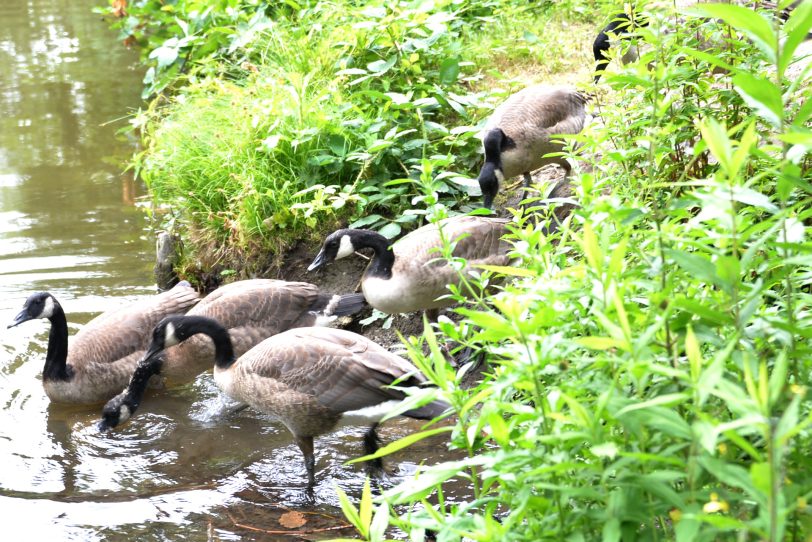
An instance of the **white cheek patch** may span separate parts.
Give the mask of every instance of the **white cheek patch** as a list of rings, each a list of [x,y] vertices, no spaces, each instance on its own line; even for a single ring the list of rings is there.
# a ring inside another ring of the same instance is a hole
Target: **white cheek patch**
[[[496,178],[499,183],[503,183],[504,181],[504,175],[501,169],[494,169],[494,174]]]
[[[119,415],[119,424],[126,421],[130,418],[132,413],[130,409],[126,404],[122,404],[120,408]]]
[[[349,235],[345,235],[341,237],[339,248],[336,255],[336,259],[344,258],[354,253],[355,249]]]
[[[49,318],[53,316],[54,312],[54,300],[52,297],[48,296],[45,301],[44,307],[39,317],[42,318]]]
[[[168,323],[165,329],[164,343],[166,347],[173,346],[179,343],[179,342],[175,334],[175,327],[172,323]]]

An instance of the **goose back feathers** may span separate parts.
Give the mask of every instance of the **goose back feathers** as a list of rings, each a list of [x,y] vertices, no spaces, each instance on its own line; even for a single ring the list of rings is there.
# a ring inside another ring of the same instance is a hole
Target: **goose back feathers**
[[[453,305],[453,300],[439,298],[448,295],[448,284],[460,285],[461,281],[457,268],[444,259],[441,252],[443,236],[453,245],[453,257],[466,259],[468,269],[477,264],[508,265],[510,245],[501,238],[507,231],[508,219],[475,216],[458,216],[421,227],[392,243],[375,231],[346,229],[336,231],[327,237],[320,251],[308,269],[312,270],[364,248],[371,248],[374,252],[373,258],[362,279],[362,290],[367,301],[372,307],[387,313],[400,313],[441,308]]]
[[[199,296],[188,282],[183,281],[168,291],[102,314],[89,322],[68,342],[67,320],[63,309],[53,295],[47,292],[33,293],[9,327],[34,319],[47,318],[51,323],[45,365],[43,371],[43,385],[46,393],[53,402],[76,403],[97,403],[108,399],[124,387],[145,351],[151,329],[166,315],[184,313],[199,301]]]
[[[334,295],[321,293],[318,287],[310,283],[265,279],[254,279],[235,282],[218,288],[201,301],[187,316],[191,317],[213,319],[226,331],[235,356],[241,355],[266,338],[291,328],[316,325],[320,318],[353,314],[365,306],[362,294]],[[143,361],[133,373],[125,390],[109,400],[103,409],[103,428],[113,427],[127,420],[140,406],[146,388],[156,374],[173,385],[188,381],[210,368],[215,363],[217,351],[209,336],[202,332],[177,345],[162,345],[162,354],[149,362]],[[153,353],[147,352],[145,359]]]
[[[549,153],[562,152],[563,145],[555,136],[579,133],[584,127],[586,116],[585,105],[587,100],[586,96],[573,88],[542,85],[534,85],[517,92],[496,108],[483,129],[482,136],[485,159],[478,180],[483,193],[484,205],[490,209],[500,182],[523,173],[527,182],[530,172],[548,164],[560,164],[568,173],[571,167],[563,157],[543,157]]]

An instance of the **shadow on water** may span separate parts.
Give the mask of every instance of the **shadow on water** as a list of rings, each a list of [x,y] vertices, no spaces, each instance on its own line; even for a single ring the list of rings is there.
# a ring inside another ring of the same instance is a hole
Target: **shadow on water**
[[[280,540],[286,530],[300,531],[292,540],[352,536],[339,512],[336,485],[357,498],[365,478],[362,466],[345,466],[345,461],[361,455],[363,427],[341,431],[317,439],[317,484],[312,494],[306,492],[303,459],[287,431],[257,412],[224,413],[226,405],[207,374],[183,388],[153,394],[130,424],[104,435],[95,428],[101,408],[50,404],[40,383],[47,342],[47,322],[40,321],[5,330],[30,292],[50,290],[66,308],[71,336],[94,315],[155,292],[152,276],[153,243],[142,212],[135,207],[145,188],[121,171],[120,164],[135,151],[135,141],[117,133],[128,115],[140,106],[141,75],[136,52],[125,49],[87,2],[64,0],[4,0],[0,5],[0,70],[5,75],[0,97],[0,393],[0,508],[5,538],[69,540]],[[435,439],[387,460],[390,483],[409,476],[420,462],[437,461],[444,447]],[[416,421],[388,421],[380,433],[388,443],[421,427]]]

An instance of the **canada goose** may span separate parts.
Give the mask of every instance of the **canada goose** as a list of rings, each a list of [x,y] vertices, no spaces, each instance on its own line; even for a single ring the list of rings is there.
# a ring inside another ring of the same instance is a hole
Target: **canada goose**
[[[485,160],[480,172],[478,180],[483,196],[483,206],[491,208],[500,183],[519,174],[523,174],[525,187],[529,186],[531,181],[530,172],[548,164],[558,164],[569,174],[571,167],[568,161],[562,157],[543,157],[549,153],[562,152],[563,144],[559,141],[553,141],[554,136],[579,133],[584,127],[586,117],[585,104],[588,98],[574,88],[534,85],[517,92],[496,108],[483,129],[482,137]]]
[[[365,306],[362,294],[334,295],[320,293],[319,288],[313,284],[269,279],[253,279],[234,282],[216,289],[191,310],[187,315],[213,318],[226,328],[237,355],[241,355],[266,338],[291,328],[317,325],[324,318],[353,314]],[[165,351],[151,367],[152,373],[148,375],[142,370],[131,378],[125,390],[108,401],[103,410],[103,428],[113,427],[127,420],[140,405],[147,382],[153,375],[158,374],[173,384],[189,381],[212,367],[216,351],[210,340],[201,335]],[[118,407],[126,402],[127,408],[122,410]]]
[[[460,285],[461,281],[457,267],[444,260],[440,252],[443,236],[453,245],[453,257],[466,259],[468,267],[478,264],[508,265],[510,244],[500,238],[507,232],[508,219],[474,216],[457,216],[418,228],[393,243],[377,232],[358,229],[343,229],[334,232],[327,237],[320,251],[307,270],[311,271],[361,249],[370,248],[375,252],[362,280],[362,291],[368,303],[373,307],[386,313],[401,313],[422,310],[432,311],[431,318],[436,318],[436,309],[453,305],[453,300],[441,297],[449,293],[448,284]]]
[[[613,34],[620,40],[628,39],[632,31],[636,28],[648,26],[649,22],[644,14],[635,14],[634,10],[631,10],[631,17],[625,13],[616,14],[612,19],[599,33],[593,43],[593,52],[596,63],[594,82],[597,83],[609,63],[609,51],[614,42],[609,37]],[[777,2],[766,0],[737,0],[734,4],[765,11],[776,12]],[[788,20],[793,11],[801,5],[802,0],[795,0],[781,9],[778,13],[779,18],[784,22]],[[667,5],[674,7],[678,13],[699,3],[697,0],[677,0],[673,6],[669,0]],[[638,58],[638,52],[636,46],[630,46],[621,59],[623,65],[632,62]],[[714,45],[701,39],[700,44],[700,49],[706,49]],[[715,73],[723,73],[723,69],[717,67],[713,69]],[[677,24],[685,23],[685,18],[677,18]],[[723,0],[708,0],[708,3],[719,3]],[[807,40],[812,38],[812,31],[805,36]],[[655,3],[648,7],[658,7]],[[667,33],[674,30],[666,30]]]
[[[646,26],[649,22],[644,19],[635,20],[625,13],[621,13],[614,16],[610,22],[600,31],[593,43],[593,53],[596,63],[594,82],[597,84],[601,76],[609,63],[609,53],[612,43],[610,39],[610,35],[614,35],[621,39],[627,39],[635,27]],[[636,60],[638,56],[638,52],[636,46],[630,46],[621,58],[621,62],[625,65]]]
[[[426,379],[414,366],[363,336],[341,329],[315,327],[291,329],[266,339],[237,358],[229,333],[215,319],[188,315],[167,317],[155,327],[147,353],[136,374],[142,369],[149,374],[149,364],[160,363],[160,352],[199,333],[210,337],[214,345],[214,379],[219,388],[232,398],[272,416],[287,427],[304,456],[309,488],[315,484],[314,437],[329,432],[340,425],[371,424],[364,438],[366,453],[371,454],[377,450],[376,426],[383,416],[407,395],[402,391],[388,387],[396,382],[399,386],[416,387],[425,383]],[[434,419],[449,407],[446,403],[436,400],[427,405],[404,412],[405,416],[420,419]]]
[[[45,292],[33,293],[25,302],[22,310],[8,327],[13,327],[32,319],[47,318],[51,323],[46,358],[42,376],[44,390],[52,402],[95,404],[108,399],[120,391],[127,383],[143,354],[152,329],[164,316],[185,312],[199,300],[199,296],[187,281],[182,281],[170,290],[98,316],[85,325],[71,340],[69,349],[67,320],[63,308],[51,293]]]

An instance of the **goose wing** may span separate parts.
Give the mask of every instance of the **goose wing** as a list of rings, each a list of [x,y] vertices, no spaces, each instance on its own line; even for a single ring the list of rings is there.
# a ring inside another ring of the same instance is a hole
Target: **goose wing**
[[[319,295],[319,288],[313,284],[269,279],[251,279],[232,283],[218,288],[198,304],[189,314],[213,318],[229,331],[236,356],[240,356],[265,339],[297,325],[312,325],[316,318],[307,312]],[[210,337],[200,334],[166,350],[166,362],[163,372],[172,379],[187,380],[211,368],[214,362],[214,347]]]
[[[271,338],[252,349],[238,360],[239,372],[268,379],[270,387],[274,387],[278,393],[292,392],[314,398],[323,407],[334,413],[351,411],[375,405],[388,400],[400,400],[405,396],[402,392],[384,387],[405,376],[403,385],[416,385],[425,382],[425,377],[410,363],[362,336],[344,330],[328,328],[301,328],[291,330]]]
[[[507,231],[508,219],[470,216],[458,216],[416,230],[395,243],[393,247],[396,257],[394,272],[417,276],[425,275],[424,280],[431,281],[435,278],[445,280],[444,271],[456,275],[456,271],[443,260],[440,249],[444,238],[454,244],[453,256],[466,259],[468,263],[490,263],[496,265],[506,265],[508,261],[507,254],[511,246],[501,238]]]
[[[572,134],[580,132],[584,124],[586,96],[574,89],[566,87],[552,87],[544,85],[536,85],[526,88],[513,95],[496,109],[487,122],[484,133],[493,128],[501,128],[513,141],[537,140],[539,131],[543,130],[551,134]]]
[[[111,363],[134,355],[139,355],[145,351],[152,330],[161,319],[172,314],[184,313],[199,301],[199,295],[187,282],[181,282],[170,290],[111,311],[104,313],[87,324],[70,340],[68,362],[76,368],[89,363]]]

